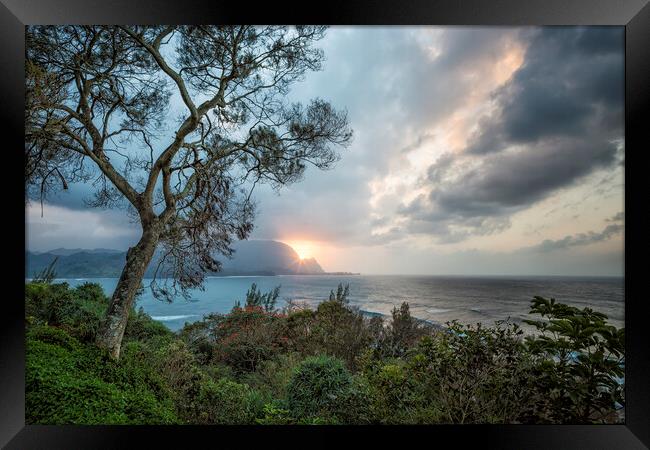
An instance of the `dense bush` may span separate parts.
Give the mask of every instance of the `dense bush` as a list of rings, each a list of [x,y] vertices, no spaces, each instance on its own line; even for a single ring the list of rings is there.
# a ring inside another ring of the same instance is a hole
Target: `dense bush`
[[[129,317],[125,331],[125,339],[144,340],[156,337],[171,337],[173,334],[166,326],[159,322],[152,320],[151,317],[141,308],[136,312],[132,312]]]
[[[59,328],[56,328],[45,325],[32,327],[28,332],[27,337],[27,342],[34,340],[39,341],[43,343],[50,344],[60,347],[69,351],[73,351],[80,348],[80,343],[66,332]]]
[[[40,283],[29,283],[26,287],[25,295],[26,305],[26,315],[28,319],[37,323],[43,323],[57,325],[61,324],[68,316],[67,312],[69,306],[73,300],[73,291],[69,290],[67,283],[52,284]]]
[[[265,404],[263,408],[263,416],[256,419],[256,423],[262,425],[293,425],[298,424],[298,419],[292,416],[288,410],[282,407],[282,402],[278,401]]]
[[[342,423],[347,422],[346,418],[352,418],[358,415],[358,411],[364,401],[362,392],[350,373],[339,359],[324,355],[307,357],[294,371],[290,379],[287,389],[287,404],[289,412],[295,417],[310,419],[319,419],[333,423]]]
[[[438,333],[435,337],[426,337],[421,340],[408,361],[410,378],[420,386],[426,398],[431,399],[432,406],[442,423],[517,423],[529,401],[529,391],[534,387],[534,379],[530,376],[531,358],[525,351],[521,341],[522,330],[515,324],[498,324],[494,327],[463,325],[453,322],[447,331]]]
[[[205,316],[203,320],[185,325],[180,334],[203,364],[224,364],[230,367],[238,374],[254,372],[260,364],[288,350],[287,337],[286,316],[275,309],[279,291],[279,286],[264,295],[254,283],[246,294],[245,306],[241,308],[241,303],[237,302],[229,314],[210,314]]]
[[[301,310],[290,313],[287,319],[287,328],[288,344],[291,350],[307,355],[327,354],[342,359],[350,369],[354,370],[356,366],[356,360],[372,342],[372,337],[363,314],[357,309],[348,306],[343,302],[335,298],[320,303],[315,311],[307,310]]]
[[[108,298],[104,294],[103,290],[99,284],[95,283],[85,282],[75,288],[75,293],[78,299],[92,304],[92,303],[108,306]]]
[[[76,337],[85,342],[93,341],[100,324],[100,320],[107,306],[106,299],[98,285],[85,284],[76,289],[70,289],[67,283],[52,284],[44,283],[28,283],[26,287],[26,303],[25,310],[27,323],[36,324],[47,324],[61,327]]]
[[[168,424],[177,422],[173,404],[164,388],[159,385],[152,389],[154,375],[149,368],[133,363],[128,356],[117,362],[112,361],[92,346],[84,345],[63,331],[45,325],[30,331],[27,336],[26,371],[26,421],[30,424]]]
[[[186,326],[182,333],[194,350],[200,353],[202,362],[223,363],[233,368],[237,373],[242,373],[255,371],[259,364],[286,350],[287,346],[286,327],[286,322],[281,314],[265,311],[263,307],[258,306],[234,307],[230,314],[212,314],[205,317],[201,324]]]
[[[287,392],[287,386],[292,374],[297,366],[302,362],[303,356],[298,353],[287,353],[278,355],[272,359],[261,363],[255,372],[245,374],[241,379],[247,384],[273,398],[280,399],[286,398]]]
[[[320,351],[340,358],[353,370],[356,366],[356,360],[372,340],[365,323],[363,315],[360,311],[346,306],[343,302],[336,300],[330,300],[320,303],[316,311],[313,333],[313,339]]]
[[[119,361],[115,361],[93,344],[95,334],[109,302],[99,285],[87,283],[72,289],[65,283],[54,284],[47,278],[26,284],[26,415],[28,423],[73,424],[418,424],[456,423],[605,423],[622,421],[624,361],[624,332],[607,324],[607,316],[589,309],[581,310],[538,297],[533,300],[531,313],[541,315],[542,319],[528,321],[538,332],[525,338],[519,326],[509,323],[469,326],[453,322],[443,329],[433,328],[412,317],[407,303],[393,309],[391,317],[367,317],[348,303],[349,289],[340,287],[315,309],[275,308],[279,290],[263,293],[254,286],[248,291],[244,307],[236,306],[229,314],[211,314],[174,334],[142,311],[131,310]]]
[[[606,324],[607,316],[589,308],[579,309],[540,297],[534,297],[530,313],[542,316],[543,320],[525,320],[538,330],[539,334],[527,337],[526,341],[529,352],[539,358],[534,370],[537,390],[535,401],[531,408],[531,419],[537,422],[570,423],[614,422],[618,420],[616,412],[617,405],[624,406],[624,386],[620,381],[624,375],[624,330]]]
[[[261,415],[265,399],[260,394],[253,390],[247,385],[224,379],[220,379],[216,381],[208,380],[201,384],[196,400],[197,413],[195,423],[216,424],[250,424],[255,422],[255,418]]]
[[[165,364],[176,355],[171,349],[172,342],[185,345],[166,328],[143,313],[132,311],[125,335],[120,361],[114,361],[92,344],[94,333],[107,308],[107,299],[98,285],[86,283],[72,290],[66,283],[27,283],[26,288],[27,351],[26,378],[26,416],[29,423],[83,424],[102,423],[118,424],[177,423],[188,416],[184,403],[179,393],[187,393],[169,380],[179,372],[170,370],[172,364]]]
[[[197,363],[196,359],[183,341],[158,338],[149,342],[148,346],[154,349],[146,352],[142,359],[143,363],[151,365],[156,372],[160,373],[165,384],[170,391],[179,417],[184,423],[202,423],[206,420],[200,418],[200,406],[197,400],[199,393],[203,386],[210,378]]]
[[[408,303],[403,302],[399,309],[394,307],[391,314],[392,318],[391,322],[385,327],[374,327],[374,333],[375,347],[382,356],[389,357],[401,357],[405,355],[407,351],[415,345],[420,338],[430,333],[431,329],[426,327],[419,321],[411,316]]]

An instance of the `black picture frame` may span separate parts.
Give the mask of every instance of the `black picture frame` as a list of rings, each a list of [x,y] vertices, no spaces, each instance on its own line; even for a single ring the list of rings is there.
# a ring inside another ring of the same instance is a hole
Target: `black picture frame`
[[[213,446],[231,447],[224,438],[235,439],[243,446],[252,438],[262,439],[266,444],[306,445],[342,442],[343,434],[358,434],[368,448],[374,443],[414,446],[421,439],[433,446],[448,445],[486,448],[555,449],[567,448],[638,449],[650,447],[650,353],[646,344],[647,308],[643,293],[644,265],[648,216],[643,199],[643,170],[644,132],[650,89],[650,7],[647,0],[582,0],[578,1],[546,0],[522,0],[369,1],[331,1],[315,7],[307,2],[293,5],[275,3],[212,2],[205,0],[144,1],[128,0],[0,0],[0,69],[0,114],[6,129],[1,142],[10,159],[3,164],[2,178],[7,183],[4,220],[6,226],[4,261],[8,280],[3,291],[0,355],[0,445],[13,449],[44,448],[122,448],[146,438],[147,447],[189,447],[198,436]],[[407,427],[212,427],[43,426],[25,425],[24,334],[24,237],[24,191],[18,167],[23,140],[24,96],[24,26],[31,24],[65,24],[162,23],[313,23],[355,25],[610,25],[625,27],[625,130],[626,152],[625,177],[626,246],[625,250],[626,416],[625,425],[482,425]]]

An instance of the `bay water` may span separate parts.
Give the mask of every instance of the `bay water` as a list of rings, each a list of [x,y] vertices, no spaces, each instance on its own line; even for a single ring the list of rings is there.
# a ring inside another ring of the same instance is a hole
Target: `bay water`
[[[144,280],[145,291],[138,299],[136,308],[142,307],[153,319],[160,321],[173,331],[182,328],[185,323],[200,320],[206,313],[229,313],[237,300],[244,304],[247,291],[254,282],[264,293],[280,285],[280,295],[277,307],[282,308],[289,300],[315,308],[319,303],[327,299],[331,290],[335,291],[339,282],[350,287],[349,304],[369,313],[390,315],[391,310],[408,301],[412,316],[441,325],[455,319],[465,323],[492,325],[498,320],[508,320],[520,324],[524,318],[533,318],[528,313],[533,296],[538,295],[581,308],[589,307],[608,315],[610,323],[618,327],[624,327],[624,279],[620,277],[526,277],[510,276],[496,277],[371,275],[288,275],[284,276],[250,276],[210,277],[206,279],[203,290],[192,290],[188,300],[180,296],[171,303],[154,298],[148,285],[151,280]],[[117,283],[117,278],[79,278],[75,279],[59,279],[55,282],[66,282],[73,287],[86,282],[100,283],[107,295],[111,295]]]

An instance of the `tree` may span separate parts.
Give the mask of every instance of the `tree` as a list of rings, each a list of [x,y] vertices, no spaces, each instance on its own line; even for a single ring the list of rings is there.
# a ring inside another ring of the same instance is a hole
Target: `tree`
[[[536,335],[527,336],[526,343],[531,354],[540,358],[535,370],[538,399],[531,414],[534,421],[546,421],[554,423],[592,423],[618,421],[617,409],[624,406],[625,329],[607,324],[608,316],[588,308],[581,309],[535,295],[531,303],[530,314],[539,314],[544,320],[524,320],[524,322],[535,327],[537,331]]]
[[[305,106],[286,102],[289,87],[307,72],[320,69],[324,53],[313,44],[324,36],[325,27],[316,26],[281,27],[277,26],[28,26],[26,34],[26,179],[27,199],[69,187],[67,183],[92,180],[96,190],[88,205],[98,207],[126,206],[143,228],[139,242],[128,250],[125,264],[96,342],[117,359],[130,307],[148,266],[160,244],[154,279],[171,278],[171,287],[152,282],[155,296],[171,298],[172,294],[202,285],[205,271],[218,271],[221,265],[215,256],[231,256],[233,239],[246,239],[253,228],[254,204],[250,197],[256,184],[266,182],[278,189],[301,178],[308,163],[325,170],[340,159],[335,147],[348,145],[352,135],[345,112],[334,109],[328,102],[317,98]],[[177,123],[172,120],[176,104],[183,105]]]
[[[272,290],[264,294],[257,287],[257,283],[252,283],[251,287],[246,294],[246,301],[245,303],[246,307],[258,307],[263,308],[264,311],[268,313],[273,313],[279,296],[280,286],[277,286]]]

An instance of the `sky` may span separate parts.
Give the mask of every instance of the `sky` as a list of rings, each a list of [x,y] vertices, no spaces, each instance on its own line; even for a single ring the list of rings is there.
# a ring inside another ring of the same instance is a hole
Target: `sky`
[[[321,71],[307,74],[304,80],[294,85],[288,99],[305,102],[318,96],[347,111],[355,139],[332,170],[307,169],[304,180],[276,191],[261,185],[254,193],[258,206],[252,239],[275,239],[292,245],[302,257],[315,257],[326,271],[350,271],[368,274],[547,275],[621,276],[624,272],[624,29],[620,27],[331,27],[319,45],[327,56]],[[73,185],[44,204],[33,202],[27,207],[27,245],[30,250],[43,251],[59,247],[126,249],[138,240],[140,229],[122,210],[87,209],[82,200],[92,192],[90,185]],[[170,110],[178,109],[178,98],[173,98]]]

